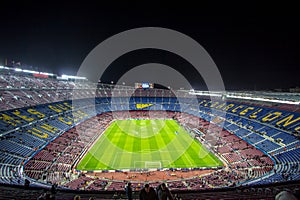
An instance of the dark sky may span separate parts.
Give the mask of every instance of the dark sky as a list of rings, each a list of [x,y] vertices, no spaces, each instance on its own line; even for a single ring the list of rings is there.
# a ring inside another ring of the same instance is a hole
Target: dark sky
[[[262,89],[283,88],[300,86],[300,61],[299,57],[300,33],[299,23],[300,15],[296,5],[279,5],[243,4],[239,5],[213,4],[193,4],[183,1],[179,4],[174,1],[166,3],[160,3],[153,1],[137,1],[117,3],[91,3],[87,1],[77,2],[68,1],[60,2],[28,1],[24,2],[2,1],[0,15],[0,65],[4,63],[5,58],[12,59],[37,67],[41,70],[63,74],[76,74],[78,68],[83,60],[91,50],[101,42],[114,34],[133,28],[150,26],[170,28],[181,32],[193,38],[207,50],[218,67],[224,80],[226,89]],[[157,50],[140,50],[121,57],[114,62],[102,80],[115,80],[128,69],[134,65],[152,61],[162,62],[182,71],[192,83],[195,88],[203,88],[203,84],[200,78],[193,73],[184,72],[188,64],[177,56],[170,53]]]

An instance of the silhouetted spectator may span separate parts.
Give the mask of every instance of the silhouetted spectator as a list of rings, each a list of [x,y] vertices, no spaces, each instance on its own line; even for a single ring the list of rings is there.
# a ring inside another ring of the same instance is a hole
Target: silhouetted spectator
[[[25,179],[24,187],[25,185],[25,187],[29,187],[30,183],[31,182],[27,179]]]
[[[79,195],[75,195],[77,196],[74,196],[74,200],[80,200],[81,199]]]
[[[140,200],[157,200],[157,196],[155,191],[154,188],[149,186],[149,184],[145,184],[145,186],[140,192],[139,196]]]
[[[286,191],[282,191],[275,196],[275,200],[297,200],[297,198],[290,192]]]
[[[129,200],[132,200],[132,192],[131,183],[129,182],[126,187],[126,195]]]
[[[172,194],[171,193],[167,187],[166,187],[165,183],[162,183],[160,187],[159,186],[157,192],[158,200],[173,200]]]

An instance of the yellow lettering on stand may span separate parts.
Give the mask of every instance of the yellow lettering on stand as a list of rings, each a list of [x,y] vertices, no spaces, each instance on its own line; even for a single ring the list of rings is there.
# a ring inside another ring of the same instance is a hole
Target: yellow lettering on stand
[[[20,111],[16,110],[15,109],[12,113],[17,116],[25,120],[26,121],[30,122],[36,120],[33,118],[29,117],[25,115],[22,115]]]
[[[26,131],[41,138],[48,138],[48,134],[41,131],[41,130],[34,128],[31,129],[33,130],[28,130]]]
[[[62,117],[58,117],[58,120],[68,125],[71,125],[73,123],[71,121],[67,121]]]
[[[212,108],[216,107],[219,103],[220,102],[214,102],[213,105],[212,103],[210,107]]]
[[[222,109],[225,105],[226,107],[226,103],[224,103],[216,107],[216,109]]]
[[[57,104],[56,106],[63,110],[67,111],[68,109],[69,111],[69,108],[61,104]]]
[[[84,112],[80,110],[77,110],[77,112],[86,117],[89,116],[89,115]]]
[[[203,105],[206,107],[210,106],[208,105],[212,103],[213,102],[209,101],[207,102]]]
[[[251,119],[255,119],[259,116],[256,115],[263,110],[261,109],[260,109],[256,111],[249,116]]]
[[[82,119],[83,117],[80,113],[76,112],[73,112],[73,117],[77,119],[77,118]]]
[[[271,113],[266,116],[263,118],[262,117],[262,122],[267,122],[272,121],[281,116],[282,113],[280,112],[273,112],[275,113]]]
[[[58,113],[64,112],[63,111],[55,106],[51,105],[48,105],[49,108],[54,111]]]
[[[42,113],[33,109],[28,109],[27,112],[31,113],[29,114],[37,115],[38,118],[44,118],[45,116],[46,115]]]
[[[58,129],[57,128],[52,126],[48,124],[42,124],[44,125],[40,125],[40,128],[44,129],[52,133],[55,133]]]
[[[15,126],[17,126],[17,124],[21,124],[21,121],[18,120],[13,118],[14,117],[11,117],[3,113],[1,113],[0,118],[1,121],[2,119],[5,123]]]
[[[63,104],[71,109],[73,109],[73,106],[72,106],[66,102],[63,103]]]
[[[293,119],[294,115],[288,115],[290,116],[286,117],[283,119],[277,122],[276,125],[282,125],[280,124],[285,123],[281,126],[285,127],[294,123],[298,122],[300,119],[300,117]]]
[[[73,118],[71,117],[67,117],[68,119],[72,121],[73,120],[75,122],[79,121],[82,117],[82,116],[76,113],[73,113]]]
[[[245,109],[238,114],[242,115],[246,115],[248,111],[256,109],[253,107],[249,107]]]
[[[235,106],[234,104],[230,104],[226,106],[223,110],[227,111],[231,108]]]
[[[208,101],[205,100],[202,100],[199,104],[200,105]]]
[[[233,113],[237,112],[237,110],[244,107],[245,106],[241,105],[239,106],[238,106],[231,110],[232,114]]]

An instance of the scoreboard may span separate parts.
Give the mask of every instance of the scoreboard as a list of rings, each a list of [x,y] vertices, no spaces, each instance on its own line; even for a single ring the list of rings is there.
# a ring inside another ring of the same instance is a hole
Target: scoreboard
[[[152,83],[146,82],[142,82],[144,83],[135,83],[135,88],[138,89],[145,89],[154,88],[154,84]]]

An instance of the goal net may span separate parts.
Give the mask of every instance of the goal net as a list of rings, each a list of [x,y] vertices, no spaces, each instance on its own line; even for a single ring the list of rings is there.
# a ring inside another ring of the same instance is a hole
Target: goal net
[[[162,167],[162,165],[160,161],[145,161],[145,168],[148,169],[157,169]]]

